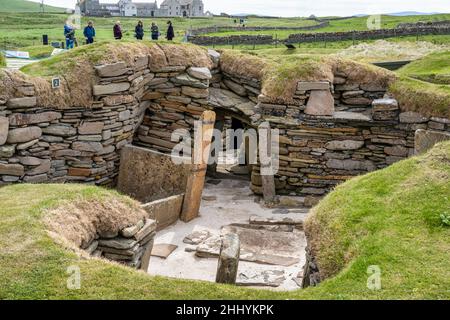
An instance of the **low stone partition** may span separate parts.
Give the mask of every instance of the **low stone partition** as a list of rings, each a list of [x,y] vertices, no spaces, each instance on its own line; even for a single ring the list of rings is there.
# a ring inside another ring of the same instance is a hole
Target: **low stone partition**
[[[383,29],[363,31],[337,32],[307,33],[291,34],[286,41],[288,43],[301,43],[308,42],[331,41],[358,40],[362,40],[381,39],[406,36],[429,35],[446,35],[450,34],[450,26],[447,24],[443,25],[419,25],[415,28],[403,28]]]
[[[131,145],[127,145],[122,149],[120,171],[117,188],[121,192],[143,203],[142,208],[148,213],[148,217],[156,221],[158,230],[163,229],[178,221],[181,214],[188,177],[192,174],[191,169],[192,166],[188,164],[175,164],[171,156],[152,150]]]
[[[122,149],[121,158],[120,171],[118,180],[117,189],[121,192],[128,195],[142,203],[146,203],[176,195],[182,194],[185,192],[187,180],[191,170],[191,165],[175,164],[172,160],[171,156],[146,148],[131,145],[127,145]],[[180,161],[184,160],[180,158]]]

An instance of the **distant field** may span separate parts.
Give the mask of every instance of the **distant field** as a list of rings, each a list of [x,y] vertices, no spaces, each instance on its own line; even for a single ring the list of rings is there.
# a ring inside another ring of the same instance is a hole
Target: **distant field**
[[[13,13],[21,12],[40,12],[41,8],[39,3],[35,2],[28,1],[22,0],[0,0],[0,12],[15,12]],[[45,12],[58,12],[62,13],[66,11],[66,9],[47,5],[44,5]]]
[[[67,14],[47,13],[0,13],[0,49],[9,49],[41,45],[43,34],[47,34],[50,41],[64,41],[63,26],[68,16]],[[124,38],[131,41],[134,37],[134,28],[139,18],[112,17],[108,18],[88,17],[82,17],[82,27],[86,24],[88,20],[93,20],[97,31],[97,40],[113,40],[112,28],[116,20],[120,19],[125,32]],[[172,18],[176,34],[176,41],[182,41],[184,35],[189,29],[213,26],[236,26],[233,18],[219,17],[212,18],[196,18],[192,19],[180,18]],[[293,26],[303,26],[316,24],[316,21],[299,18],[281,18],[277,19],[259,18],[251,18],[246,21],[246,26]],[[330,26],[309,32],[323,32],[361,30],[367,29],[367,18],[351,18],[343,20],[330,20]],[[403,22],[450,20],[450,14],[399,17],[389,16],[382,16],[381,22],[383,28],[391,28]],[[220,36],[234,34],[271,34],[280,39],[285,39],[290,33],[299,33],[299,30],[280,30],[253,32],[249,31],[243,32],[225,32],[212,34]],[[319,48],[336,49],[346,48],[354,43],[351,41],[326,43],[301,44],[301,48]],[[152,21],[159,25],[161,33],[165,35],[168,18],[144,18],[143,20],[147,39],[149,35],[149,29]],[[449,42],[450,36],[423,36],[419,39],[440,43]],[[80,44],[84,40],[80,29],[76,34]],[[242,49],[253,49],[253,44],[235,47]],[[402,39],[395,39],[394,41],[415,40],[415,36]],[[255,49],[268,48],[274,48],[270,46],[255,46]]]
[[[368,30],[367,22],[369,18],[365,17],[357,17],[341,20],[329,20],[330,25],[319,29],[307,31],[290,30],[276,30],[275,32],[269,31],[254,32],[250,31],[230,31],[213,33],[207,34],[210,36],[217,36],[247,34],[278,34],[282,38],[287,38],[287,35],[294,33],[324,32],[335,32]],[[450,20],[450,14],[438,14],[434,15],[428,15],[406,16],[398,17],[400,16],[392,16],[382,15],[380,20],[381,24],[381,28],[387,29],[396,27],[399,23],[413,23],[421,21],[435,21]]]
[[[48,34],[50,41],[63,41],[63,27],[68,15],[66,14],[42,14],[38,13],[34,14],[20,13],[4,13],[0,12],[0,47],[21,47],[41,44],[42,34]],[[115,22],[119,19],[125,32],[124,38],[129,40],[134,38],[134,28],[140,18],[118,17],[101,18],[97,17],[82,17],[82,27],[86,24],[88,20],[92,20],[96,28],[98,40],[108,40],[113,39],[112,28]],[[175,29],[177,40],[181,41],[186,32],[192,28],[198,28],[212,26],[236,26],[234,19],[218,17],[213,18],[197,18],[193,19],[179,18],[171,18]],[[248,20],[247,26],[303,26],[315,24],[316,22],[299,18],[287,18],[273,19],[256,18]],[[160,28],[160,32],[164,35],[166,31],[168,18],[143,18],[144,26],[147,33],[146,37],[150,37],[149,29],[152,22],[156,22]],[[77,34],[78,39],[83,40],[81,29]]]

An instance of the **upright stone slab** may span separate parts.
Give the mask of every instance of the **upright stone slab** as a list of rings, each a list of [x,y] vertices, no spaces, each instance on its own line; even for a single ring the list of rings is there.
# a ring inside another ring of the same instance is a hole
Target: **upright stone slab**
[[[305,114],[319,116],[332,116],[334,112],[334,98],[329,90],[312,90],[305,110]]]
[[[194,160],[200,160],[200,163],[195,163],[192,167],[192,171],[188,179],[186,189],[181,216],[181,220],[185,222],[189,222],[197,217],[199,213],[201,198],[204,186],[207,167],[203,155],[210,154],[211,143],[216,114],[212,111],[204,111],[201,118],[202,122],[200,141],[195,140],[194,152],[196,155]]]
[[[237,234],[230,233],[223,236],[222,239],[217,270],[216,279],[216,283],[231,284],[235,284],[236,282],[239,262],[240,250],[240,243],[239,238]]]
[[[271,128],[269,123],[264,123],[259,126],[259,133],[260,137],[259,142],[259,155],[261,170],[261,175],[263,196],[266,203],[273,203],[276,198],[276,189],[275,185],[272,158],[272,145]]]
[[[450,133],[434,131],[420,129],[415,132],[415,154],[420,154],[424,153],[433,147],[437,143],[443,141],[450,140]]]

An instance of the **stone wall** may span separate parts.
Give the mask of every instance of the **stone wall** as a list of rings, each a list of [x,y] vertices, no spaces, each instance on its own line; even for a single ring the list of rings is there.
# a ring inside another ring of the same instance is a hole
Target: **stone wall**
[[[325,21],[319,23],[315,25],[307,26],[244,26],[246,27],[238,26],[215,26],[193,29],[189,32],[193,36],[205,35],[206,34],[224,32],[234,31],[238,32],[247,31],[261,31],[284,30],[314,30],[318,29],[323,28],[329,25],[329,21]]]
[[[425,117],[415,112],[402,112],[396,100],[388,98],[382,99],[387,88],[368,85],[347,84],[343,74],[335,75],[334,84],[327,82],[298,83],[298,106],[268,105],[260,102],[259,106],[272,126],[280,129],[280,170],[274,178],[278,194],[294,194],[304,196],[306,206],[313,205],[336,185],[352,177],[385,167],[414,154],[416,129],[429,130],[436,132],[450,132],[449,119]],[[255,193],[262,194],[262,183],[258,166],[254,166],[252,176],[252,189]]]
[[[380,39],[405,36],[428,35],[446,35],[450,34],[450,25],[433,25],[419,26],[415,28],[403,28],[385,29],[362,31],[340,32],[307,33],[290,34],[286,42],[291,43],[315,42],[322,41],[333,41],[356,40],[361,40]]]
[[[96,66],[97,79],[93,87],[92,108],[72,108],[63,110],[37,107],[33,84],[26,82],[16,87],[16,96],[0,100],[0,185],[19,182],[78,182],[102,185],[116,185],[122,148],[130,143],[168,155],[179,141],[172,141],[172,133],[179,128],[193,134],[195,122],[207,108],[215,110],[220,120],[224,116],[238,118],[249,128],[257,128],[262,121],[269,121],[272,127],[280,130],[280,168],[275,177],[277,194],[294,194],[304,197],[305,205],[312,205],[339,183],[357,175],[383,168],[414,153],[415,133],[418,129],[436,132],[450,132],[450,120],[426,117],[413,112],[403,112],[395,99],[385,98],[387,87],[373,80],[359,82],[350,71],[335,70],[332,80],[298,82],[297,89],[290,99],[265,96],[261,80],[222,67],[219,53],[209,50],[208,55],[211,68],[182,65],[171,65],[152,67],[148,56],[137,56],[131,66],[121,62]],[[180,178],[180,190],[162,195],[157,190],[164,178],[163,173],[154,183],[147,195],[134,195],[147,202],[182,193],[184,179]],[[251,188],[257,195],[262,192],[259,165],[252,167]],[[149,173],[164,169],[151,161],[140,170]],[[171,175],[178,177],[179,170],[171,171]]]
[[[199,45],[230,45],[249,44],[247,45],[256,44],[254,45],[261,44],[272,44],[274,41],[273,36],[269,35],[241,35],[219,36],[209,36],[198,35],[194,36],[189,36],[187,40],[191,43]]]
[[[429,35],[446,35],[450,34],[450,24],[444,22],[433,24],[423,24],[401,25],[397,28],[362,31],[338,32],[304,33],[292,34],[286,39],[286,43],[297,43],[310,42],[331,41],[360,40],[381,39],[406,36]],[[231,29],[231,27],[211,27],[202,29],[194,30],[188,38],[189,42],[199,45],[233,45],[246,44],[250,45],[271,44],[280,39],[275,39],[270,35],[241,35],[219,36],[208,36],[205,34],[224,31],[258,31],[282,29],[313,30],[328,26],[329,22],[324,22],[316,26],[292,28],[284,27],[248,27],[244,28],[238,27]]]
[[[139,98],[144,89],[144,85],[154,77],[148,68],[148,57],[139,57],[133,66],[127,66],[123,63],[101,66],[97,67],[98,81],[93,88],[93,98],[92,109],[73,107],[65,110],[38,107],[34,86],[30,83],[24,83],[15,91],[23,97],[13,97],[6,101],[0,101],[0,185],[12,182],[25,182],[29,183],[44,182],[80,182],[107,185],[113,184],[118,174],[120,148],[132,141],[135,129],[142,120],[144,111],[148,106],[148,102],[140,102]]]

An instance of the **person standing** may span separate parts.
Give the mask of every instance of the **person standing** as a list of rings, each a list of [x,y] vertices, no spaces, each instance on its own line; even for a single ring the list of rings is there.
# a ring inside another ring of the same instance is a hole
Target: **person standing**
[[[139,21],[135,28],[135,36],[137,39],[138,40],[143,40],[144,34],[144,29],[143,22],[141,21]]]
[[[153,40],[157,41],[159,37],[159,29],[157,25],[155,24],[157,23],[152,22],[151,31],[151,36],[152,40]]]
[[[86,39],[86,44],[92,44],[96,35],[95,29],[92,21],[89,21],[87,26],[84,29],[84,33],[83,31],[84,36]]]
[[[74,45],[75,37],[75,30],[73,26],[68,23],[67,22],[64,26],[64,33],[66,41],[66,50],[73,49]]]
[[[169,25],[167,31],[166,39],[170,41],[172,41],[174,38],[175,37],[174,30],[171,20],[170,22],[169,20],[167,24]]]
[[[115,38],[117,40],[121,40],[122,38],[122,31],[120,23],[120,21],[117,21],[113,28],[114,39]]]

